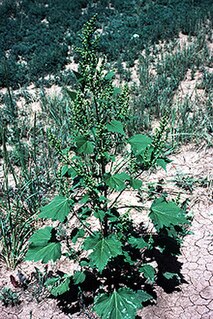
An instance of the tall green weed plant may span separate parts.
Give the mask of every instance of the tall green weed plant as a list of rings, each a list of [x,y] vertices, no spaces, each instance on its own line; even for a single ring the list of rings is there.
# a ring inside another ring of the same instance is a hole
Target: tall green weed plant
[[[44,284],[53,296],[57,296],[70,293],[72,301],[74,293],[79,303],[85,305],[92,302],[94,311],[103,319],[112,318],[122,319],[135,318],[138,309],[142,308],[142,303],[152,300],[154,295],[154,284],[163,278],[167,285],[172,281],[180,278],[179,274],[175,272],[168,261],[168,257],[177,261],[175,256],[180,253],[180,245],[189,224],[186,211],[175,202],[158,194],[149,209],[148,216],[153,226],[151,231],[144,223],[139,225],[131,219],[131,209],[137,209],[140,214],[144,214],[144,202],[133,205],[129,203],[122,204],[121,200],[129,191],[138,195],[143,183],[143,173],[158,166],[165,168],[169,160],[165,157],[166,119],[162,116],[160,126],[152,137],[141,133],[128,137],[126,124],[129,117],[129,91],[127,86],[120,88],[113,85],[114,71],[106,72],[105,58],[97,54],[98,37],[96,32],[95,17],[83,26],[81,37],[81,46],[76,49],[79,55],[79,70],[75,73],[77,90],[66,89],[70,99],[70,120],[71,134],[67,137],[68,143],[65,148],[63,142],[49,130],[49,142],[55,148],[60,159],[60,178],[59,193],[46,205],[41,207],[39,217],[48,221],[48,226],[43,227],[34,232],[29,241],[29,248],[25,259],[29,261],[54,262],[65,257],[76,264],[75,270],[65,274],[60,272],[47,279]],[[126,207],[126,213],[121,213],[120,207]]]

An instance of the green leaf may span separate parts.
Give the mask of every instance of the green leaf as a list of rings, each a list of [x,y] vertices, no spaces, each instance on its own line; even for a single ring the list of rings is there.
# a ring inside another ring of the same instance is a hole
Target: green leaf
[[[105,267],[110,260],[112,258],[122,254],[121,242],[117,239],[115,235],[111,235],[102,239],[101,235],[97,232],[95,236],[93,236],[87,237],[84,242],[84,249],[87,250],[91,250],[93,251],[89,256],[91,263],[92,266],[96,266],[101,273]]]
[[[164,198],[160,198],[160,199],[155,200],[151,206],[151,211],[149,215],[149,216],[152,220],[157,230],[158,230],[164,227],[168,227],[172,225],[176,225],[187,224],[189,223],[185,216],[184,211],[177,206],[173,201],[167,202]]]
[[[46,245],[50,240],[52,236],[52,232],[54,228],[50,226],[49,226],[42,228],[36,231],[35,232],[30,238],[29,241],[29,243],[35,246],[36,245],[37,247],[42,246],[42,247]]]
[[[74,229],[71,234],[71,239],[74,244],[77,242],[78,238],[83,238],[85,234],[85,230],[81,228],[74,228]]]
[[[73,102],[74,101],[75,101],[77,94],[75,91],[70,91],[69,89],[65,88],[65,90]]]
[[[140,189],[142,185],[142,181],[138,179],[131,179],[130,182],[130,186],[135,190],[136,190]]]
[[[74,179],[77,175],[77,173],[74,169],[73,167],[67,165],[63,165],[65,166],[62,166],[61,171],[61,177],[66,176],[70,177]]]
[[[53,285],[57,284],[60,279],[60,277],[52,277],[50,278],[49,278],[45,281],[44,286],[48,287],[49,286],[53,286]],[[42,272],[41,275],[42,277]]]
[[[65,197],[61,196],[56,196],[49,204],[41,208],[41,212],[39,215],[40,218],[48,218],[54,221],[57,220],[61,221],[59,222],[64,222],[70,211],[72,201],[71,201]]]
[[[50,260],[55,261],[61,257],[61,244],[56,242],[50,242],[43,246],[37,246],[33,244],[30,244],[29,248],[26,255],[25,259],[29,261],[40,261],[44,263],[48,263]]]
[[[106,185],[110,187],[112,189],[118,190],[119,191],[124,189],[126,185],[125,186],[125,181],[130,180],[130,176],[127,174],[123,172],[123,173],[116,174],[108,176],[106,179]]]
[[[65,275],[65,276],[61,278],[59,277],[55,278],[51,278],[49,279],[45,282],[45,286],[48,287],[48,288],[53,296],[56,296],[61,295],[68,291],[69,291],[70,280],[71,276]]]
[[[107,130],[110,132],[114,133],[118,133],[124,135],[125,135],[124,128],[123,130],[123,125],[120,121],[114,120],[111,121],[111,122],[106,125],[107,126]]]
[[[119,87],[114,87],[113,94],[114,95],[120,94],[121,92],[121,88]]]
[[[120,217],[119,212],[114,208],[112,208],[108,210],[107,213],[107,217],[109,221],[113,222],[117,222]]]
[[[105,203],[109,202],[109,198],[108,200],[107,197],[101,195],[100,197],[99,195],[98,201],[102,203],[105,202]]]
[[[67,148],[62,149],[62,153],[64,156],[68,156],[70,151],[70,147],[65,147]]]
[[[171,280],[169,279],[178,278],[176,279],[180,280],[180,276],[176,273],[169,272],[165,272],[164,274],[163,272],[163,275],[166,279]]]
[[[81,260],[79,263],[79,264],[81,267],[85,267],[89,266],[89,261],[85,260]]]
[[[31,261],[37,261],[41,260],[43,263],[47,263],[50,259],[54,261],[60,258],[61,256],[61,245],[60,243],[51,241],[54,228],[49,226],[46,227],[38,230],[30,237],[29,243],[30,243],[25,259]]]
[[[67,174],[69,169],[68,165],[64,165],[61,169],[61,177],[62,177]]]
[[[156,162],[157,165],[161,167],[166,171],[166,165],[171,162],[172,162],[172,161],[166,158],[158,158]]]
[[[72,70],[72,71],[75,76],[76,80],[80,83],[84,80],[83,76],[81,76],[83,75],[78,72],[74,70]]]
[[[73,167],[69,167],[68,174],[68,176],[72,178],[73,180],[77,175],[78,177],[78,174],[74,168]]]
[[[145,293],[145,296],[140,292],[134,292],[133,290],[126,288],[120,288],[117,292],[116,290],[110,295],[106,294],[102,294],[96,297],[94,303],[94,309],[97,314],[103,319],[133,319],[136,315],[136,311],[142,307],[141,303],[144,301],[143,298],[147,300],[148,296],[151,298],[151,296]]]
[[[152,139],[146,135],[140,134],[136,134],[128,140],[128,141],[131,146],[132,150],[135,155],[138,155],[142,153],[147,147],[147,146],[151,145],[152,141]]]
[[[88,140],[85,136],[79,136],[75,138],[76,146],[77,146],[77,150],[79,153],[88,154],[92,154],[94,150],[95,147],[93,142],[89,141]]]
[[[65,175],[74,179],[77,175],[77,173],[74,169],[73,167],[67,165],[63,165],[65,166],[62,166],[61,171],[61,177],[65,176]]]
[[[115,162],[116,158],[115,155],[111,154],[108,152],[103,152],[103,154],[106,160],[109,161]]]
[[[149,280],[152,284],[154,282],[155,276],[155,270],[152,266],[148,264],[144,264],[140,269],[140,272],[142,272],[145,278]]]
[[[86,277],[87,276],[83,273],[85,272],[77,271],[76,271],[73,277],[74,283],[75,285],[76,283],[76,285],[81,283],[85,281]]]
[[[154,298],[149,294],[142,290],[141,290],[137,292],[138,298],[139,296],[142,303],[150,300]]]
[[[105,80],[111,80],[114,76],[115,75],[114,71],[111,71],[107,73],[104,77]]]
[[[142,238],[136,238],[132,236],[128,239],[128,242],[134,247],[139,248],[137,249],[142,249],[148,247],[148,243]]]
[[[88,194],[84,194],[83,196],[79,201],[80,204],[84,204],[91,200],[89,195]]]
[[[100,220],[102,222],[103,221],[105,216],[106,216],[106,212],[102,210],[99,210],[94,212],[94,216]]]
[[[128,252],[127,251],[123,251],[124,261],[130,264],[130,265],[134,265],[135,264],[133,260],[131,258]]]
[[[92,210],[88,207],[83,207],[79,209],[77,213],[78,213],[78,215],[82,220],[86,220],[90,215],[91,217]]]

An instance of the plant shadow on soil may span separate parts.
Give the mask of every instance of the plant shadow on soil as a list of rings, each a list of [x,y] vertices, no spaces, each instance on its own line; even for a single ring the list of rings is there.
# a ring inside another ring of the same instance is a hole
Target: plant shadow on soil
[[[73,314],[81,311],[83,307],[85,309],[93,304],[95,295],[97,295],[97,291],[100,293],[111,292],[115,289],[126,286],[135,291],[143,289],[153,297],[153,300],[143,303],[143,307],[155,303],[157,296],[154,286],[148,283],[145,279],[141,277],[140,272],[136,269],[135,265],[131,265],[124,261],[124,256],[118,256],[108,263],[108,267],[104,269],[101,275],[94,270],[93,272],[89,271],[85,271],[86,278],[84,282],[79,285],[79,287],[72,282],[70,284],[69,291],[57,297],[50,296],[57,300],[58,307],[66,314]],[[150,262],[154,261],[157,265],[157,272],[155,282],[155,286],[160,286],[165,292],[170,293],[180,290],[179,286],[183,283],[187,283],[181,273],[182,263],[178,261],[177,255],[180,253],[180,244],[174,239],[169,236],[163,229],[157,236],[153,236],[154,242],[153,248],[145,252],[143,257],[145,262]],[[133,261],[139,260],[142,257],[139,254],[139,250],[132,247],[131,251],[128,250],[130,256]],[[141,234],[141,230],[145,228],[141,224],[137,230],[139,235]],[[165,273],[170,274],[169,278],[164,276]],[[159,249],[159,247],[164,248],[166,249]]]
[[[96,290],[97,290],[101,283],[92,272],[86,271],[85,273],[86,277],[85,281],[82,284],[78,286],[71,282],[69,286],[69,291],[68,291],[63,294],[56,297],[51,295],[50,298],[57,300],[57,306],[66,314],[74,314],[83,311],[81,310],[88,307],[93,303],[94,299],[93,296]],[[64,275],[64,273],[60,272],[60,275]]]

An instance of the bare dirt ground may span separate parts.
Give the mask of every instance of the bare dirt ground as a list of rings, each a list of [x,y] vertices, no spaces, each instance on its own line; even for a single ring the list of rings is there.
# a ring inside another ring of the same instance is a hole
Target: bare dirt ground
[[[193,221],[190,229],[192,234],[186,236],[182,248],[182,255],[178,258],[182,265],[182,269],[181,273],[184,275],[185,283],[181,285],[178,290],[168,294],[156,287],[158,297],[155,304],[144,308],[138,313],[139,318],[148,319],[209,319],[213,318],[213,246],[212,238],[213,224],[213,212],[212,189],[210,183],[213,173],[213,165],[212,161],[213,149],[208,149],[204,147],[199,150],[194,145],[182,146],[180,153],[171,156],[173,162],[168,165],[167,172],[160,170],[152,176],[155,181],[159,180],[163,178],[168,186],[168,191],[175,191],[175,187],[172,186],[177,174],[184,174],[195,179],[204,178],[209,182],[205,187],[199,186],[195,187],[191,195],[188,190],[182,190],[181,194],[181,198],[191,197],[190,208],[193,214]],[[0,319],[63,319],[70,318],[75,319],[98,318],[91,311],[87,310],[81,313],[71,314],[66,314],[57,306],[57,301],[49,298],[42,298],[41,292],[41,301],[38,303],[30,297],[29,292],[22,292],[21,297],[21,302],[20,306],[4,308],[1,304],[0,309]],[[1,265],[0,272],[0,288],[4,286],[10,287],[18,292],[19,288],[15,289],[10,282],[10,274],[16,275],[17,271],[12,272],[5,269],[4,265]],[[22,272],[29,276],[33,270],[35,265],[25,262],[18,267]],[[131,197],[126,194],[124,201],[129,203]],[[135,211],[134,218],[141,218]],[[62,266],[69,267],[69,264]]]

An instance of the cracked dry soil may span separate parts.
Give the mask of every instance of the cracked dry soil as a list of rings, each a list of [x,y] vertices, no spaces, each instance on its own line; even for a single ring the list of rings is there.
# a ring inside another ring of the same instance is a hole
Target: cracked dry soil
[[[168,294],[164,292],[161,288],[156,287],[158,297],[155,304],[147,306],[138,312],[139,318],[148,319],[213,319],[213,230],[213,203],[211,195],[212,190],[209,185],[208,187],[196,187],[191,196],[185,190],[184,196],[191,198],[190,206],[194,216],[190,230],[192,234],[186,236],[181,250],[182,254],[178,259],[182,264],[182,271],[185,281],[178,290]],[[182,147],[179,154],[172,156],[173,162],[168,165],[167,173],[161,170],[156,174],[154,178],[159,180],[162,178],[169,181],[174,178],[178,171],[196,178],[206,178],[210,181],[212,179],[213,165],[212,161],[213,149],[205,149],[197,150],[193,145]],[[98,318],[91,312],[78,313],[71,315],[67,315],[62,312],[57,305],[55,300],[45,299],[38,303],[31,301],[23,300],[19,306],[6,308],[0,305],[0,319],[65,319],[70,318],[75,319]],[[15,274],[16,272],[7,271],[1,264],[0,273],[0,288],[3,286],[10,286],[10,281],[9,277],[11,273]],[[23,272],[33,265],[24,263],[20,267]]]

